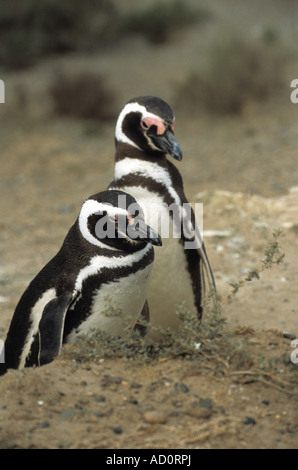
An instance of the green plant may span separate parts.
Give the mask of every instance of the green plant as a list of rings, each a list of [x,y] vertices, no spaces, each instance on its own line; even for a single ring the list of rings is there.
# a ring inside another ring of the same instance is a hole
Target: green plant
[[[246,283],[251,281],[254,279],[260,279],[260,274],[265,270],[272,268],[274,264],[278,265],[284,260],[285,254],[281,251],[281,247],[278,238],[281,236],[282,232],[279,228],[273,231],[273,240],[265,250],[264,252],[265,256],[261,261],[260,267],[256,267],[248,271],[245,278],[235,282],[230,283],[232,290],[227,299],[230,300],[239,290],[241,288],[246,285]]]
[[[182,356],[192,358],[201,356],[203,350],[208,353],[212,350],[214,341],[221,336],[220,334],[225,320],[217,315],[207,314],[202,322],[200,322],[181,307],[176,313],[181,321],[181,327],[177,331],[170,328],[152,328],[152,324],[145,322],[141,322],[148,330],[152,329],[157,333],[154,338],[142,336],[137,329],[132,330],[129,336],[125,338],[120,338],[100,330],[95,330],[90,334],[81,336],[70,346],[66,346],[63,353],[69,358],[74,359],[80,362],[97,361],[103,358],[121,357],[127,360],[138,359],[147,362],[154,360],[162,360],[166,358]],[[111,316],[118,315],[118,312],[113,312]],[[212,354],[216,354],[217,348],[215,347]]]

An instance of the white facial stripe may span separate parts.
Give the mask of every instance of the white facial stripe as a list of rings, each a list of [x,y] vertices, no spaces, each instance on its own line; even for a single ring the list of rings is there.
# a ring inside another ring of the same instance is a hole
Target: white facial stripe
[[[170,177],[168,171],[156,163],[148,161],[141,161],[137,159],[132,159],[128,157],[115,163],[115,167],[114,182],[129,174],[136,173],[142,176],[153,179],[153,180],[166,186],[169,192],[173,198],[176,203],[180,205],[181,201],[177,193],[174,188]]]
[[[162,120],[159,116],[154,114],[147,111],[146,107],[139,104],[140,103],[129,103],[125,105],[120,114],[116,123],[115,136],[118,142],[126,143],[135,147],[141,150],[139,146],[138,146],[130,139],[123,133],[122,127],[123,121],[126,115],[132,112],[137,112],[141,113],[141,119],[151,118],[155,120]]]
[[[34,337],[34,335],[38,332],[38,328],[43,311],[48,302],[49,302],[56,297],[56,290],[53,288],[51,288],[46,291],[41,296],[32,309],[30,317],[31,324],[30,329],[27,335],[25,344],[21,354],[19,368],[24,368],[28,354],[29,354]]]
[[[125,256],[117,257],[114,256],[109,258],[99,255],[92,258],[87,266],[81,270],[76,280],[75,287],[75,291],[81,291],[83,280],[92,275],[99,274],[102,268],[106,268],[113,269],[120,267],[131,267],[135,263],[142,259],[148,251],[152,249],[152,244],[147,244],[143,249],[139,251]]]
[[[127,216],[127,211],[121,208],[106,204],[100,203],[94,200],[90,199],[83,204],[79,217],[79,226],[82,236],[90,243],[99,247],[114,250],[118,250],[115,248],[105,244],[99,240],[91,234],[88,228],[88,217],[99,212],[106,211],[110,216],[114,216],[118,214]]]

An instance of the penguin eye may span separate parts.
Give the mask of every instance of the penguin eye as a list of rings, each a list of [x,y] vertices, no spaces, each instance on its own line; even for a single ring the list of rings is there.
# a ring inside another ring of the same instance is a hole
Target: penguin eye
[[[149,125],[147,124],[145,120],[141,120],[141,126],[144,130],[148,130],[149,129]]]
[[[160,118],[156,116],[146,116],[148,117],[144,117],[141,121],[141,127],[148,133],[149,129],[153,135],[163,135],[166,130],[166,125],[164,121]]]

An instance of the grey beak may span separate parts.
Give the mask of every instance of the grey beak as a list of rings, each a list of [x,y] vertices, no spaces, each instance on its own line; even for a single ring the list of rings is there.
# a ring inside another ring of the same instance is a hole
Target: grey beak
[[[170,155],[175,159],[179,161],[183,160],[182,159],[183,153],[180,145],[174,136],[173,132],[169,129],[168,129],[161,135],[156,135],[150,136],[150,137],[152,141],[155,145],[166,153]]]
[[[159,234],[153,229],[145,223],[142,219],[138,219],[138,221],[133,225],[129,225],[127,228],[127,236],[133,240],[142,240],[145,242],[153,244],[151,245],[161,246],[162,244],[162,240]]]

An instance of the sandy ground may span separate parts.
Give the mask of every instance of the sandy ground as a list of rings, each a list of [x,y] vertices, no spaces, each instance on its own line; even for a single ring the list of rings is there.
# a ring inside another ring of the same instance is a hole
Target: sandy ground
[[[171,354],[146,360],[140,357],[130,360],[117,356],[83,360],[68,347],[54,363],[37,370],[11,371],[0,379],[0,448],[75,448],[146,449],[249,448],[298,448],[298,412],[297,365],[291,363],[291,340],[298,337],[297,294],[297,197],[297,107],[290,102],[288,94],[261,106],[253,103],[241,117],[213,117],[200,112],[195,118],[176,111],[177,127],[176,135],[184,151],[184,159],[179,165],[190,202],[204,202],[204,238],[222,301],[223,316],[226,320],[220,337],[213,339],[216,354],[212,354],[212,343],[193,357]],[[118,98],[119,107],[133,95],[153,93],[172,101],[168,78],[179,75],[175,47],[162,46],[156,59],[159,63],[168,58],[168,75],[156,82],[151,69],[142,75],[139,66],[131,81],[127,79],[128,71],[133,69],[131,49],[132,41],[127,41],[122,48],[99,60],[88,58],[53,59],[31,70],[7,76],[7,104],[1,105],[0,268],[0,337],[4,338],[17,301],[32,278],[58,250],[68,229],[75,219],[85,198],[106,187],[112,177],[114,152],[113,143],[114,123],[100,124],[58,119],[50,114],[50,104],[45,94],[46,84],[55,66],[79,67],[87,63],[101,66],[106,73],[112,72],[116,59],[123,81],[112,75],[111,82],[122,86]],[[261,273],[261,279],[246,283],[230,301],[231,283],[245,278],[247,271],[260,266],[274,229],[281,229],[280,244],[285,257],[281,264]],[[145,47],[148,64],[153,60],[157,50],[142,43],[135,45],[134,54],[140,62]],[[200,36],[194,31],[182,39],[183,48],[200,41]],[[26,91],[26,100],[16,91],[21,83]],[[294,78],[289,65],[288,84]],[[244,23],[249,26],[251,18],[246,14]],[[186,59],[182,49],[179,57]],[[208,29],[205,39],[212,35]]]

